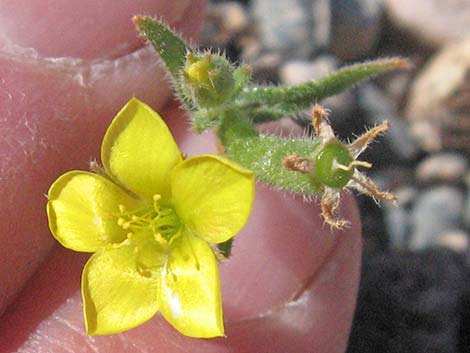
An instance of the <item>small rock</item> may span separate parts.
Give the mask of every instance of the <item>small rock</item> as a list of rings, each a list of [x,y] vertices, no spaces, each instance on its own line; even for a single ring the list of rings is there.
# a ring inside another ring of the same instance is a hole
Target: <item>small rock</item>
[[[387,73],[376,78],[381,88],[386,96],[390,98],[390,100],[393,104],[394,108],[398,108],[402,107],[409,89],[409,87],[412,81],[412,74],[410,70],[403,71],[396,71]]]
[[[233,1],[222,3],[212,4],[207,8],[206,19],[200,41],[202,46],[220,47],[224,47],[228,42],[248,28],[249,22],[249,18],[244,6],[237,2]]]
[[[470,241],[469,240],[469,235],[465,231],[461,230],[456,230],[454,231],[450,231],[446,232],[440,236],[437,242],[437,245],[447,248],[456,252],[464,253],[468,251]]]
[[[253,62],[259,57],[262,51],[262,47],[256,35],[251,33],[244,36],[240,39],[238,43],[241,48],[240,58],[242,62],[246,62],[251,64]]]
[[[270,83],[278,81],[278,71],[283,59],[281,55],[275,52],[262,54],[253,61],[249,63],[253,71],[253,79],[258,82],[265,83]]]
[[[468,168],[468,162],[466,158],[456,153],[439,153],[428,157],[421,161],[416,168],[416,176],[419,181],[425,183],[437,181],[448,182],[457,182],[463,178]]]
[[[287,85],[295,85],[322,78],[334,72],[338,66],[338,62],[335,57],[328,55],[323,55],[313,61],[299,60],[291,60],[282,65],[280,69],[280,78],[283,83]]]
[[[309,56],[314,50],[314,44],[311,37],[310,22],[310,13],[306,7],[305,1],[301,0],[253,0],[252,5],[252,10],[262,46],[268,51],[276,51],[286,57],[305,58]]]
[[[419,150],[417,143],[411,135],[409,131],[408,124],[400,117],[396,113],[390,100],[374,85],[370,84],[359,87],[359,104],[363,111],[367,125],[376,125],[381,123],[386,120],[390,120],[391,127],[384,135],[381,140],[385,141],[387,145],[395,157],[403,161],[409,161],[416,157]]]
[[[318,56],[314,61],[292,60],[287,62],[281,66],[279,73],[281,82],[286,85],[296,85],[310,81],[320,79],[327,76],[337,70],[338,66],[338,61],[334,56],[326,55]],[[355,98],[353,93],[349,90],[325,99],[320,102],[331,111],[330,120],[336,125],[340,120],[344,120],[350,116],[355,106]],[[306,114],[300,117],[307,124],[311,122],[310,111]]]
[[[458,149],[470,153],[470,126],[468,118],[470,114],[470,38],[450,45],[442,49],[423,69],[411,86],[408,102],[405,113],[411,124],[411,130],[418,140],[422,148],[431,152],[446,148]]]
[[[412,227],[413,227],[410,245],[412,249],[423,249],[437,244],[441,235],[462,228],[462,221],[464,202],[464,195],[459,189],[449,186],[440,186],[428,190],[421,194],[416,201],[411,214]]]
[[[470,173],[468,173],[464,179],[465,179],[466,189],[466,198],[464,212],[464,221],[467,227],[470,228]]]
[[[384,216],[384,220],[389,238],[390,247],[398,249],[407,249],[410,241],[410,216],[409,211],[417,194],[417,190],[409,186],[394,189],[393,193],[397,198],[398,202],[396,206],[387,202],[383,203]]]
[[[332,0],[332,33],[330,47],[331,51],[337,56],[345,61],[359,59],[369,54],[376,44],[381,27],[381,21],[384,8],[382,0]]]
[[[311,0],[312,6],[312,41],[314,42],[316,49],[327,48],[330,42],[331,38],[332,15],[331,0]]]
[[[249,24],[249,20],[247,12],[244,6],[234,1],[230,1],[228,2],[219,4],[215,6],[214,10],[220,18],[223,18],[223,26],[226,32],[230,34],[231,36],[239,34],[247,28]]]
[[[391,21],[399,28],[409,33],[416,39],[434,47],[439,47],[453,41],[459,40],[470,35],[470,28],[469,24],[470,14],[470,2],[466,0],[415,0],[411,1],[407,0],[386,0],[386,12]]]
[[[370,154],[371,160],[368,156],[363,158],[359,157],[359,159],[371,162],[373,165],[372,169],[368,171],[367,169],[363,170],[370,178],[372,178],[377,185],[382,190],[397,190],[401,193],[401,188],[410,183],[410,180],[413,180],[413,171],[408,167],[395,164],[382,165],[378,168],[378,161],[374,161],[383,155],[374,153],[374,147],[377,147],[377,145],[369,147],[371,153]],[[401,195],[402,199],[401,202],[408,202],[404,195]]]
[[[404,186],[398,188],[393,191],[393,193],[396,197],[398,203],[401,207],[409,209],[411,207],[415,200],[418,194],[418,190],[415,188],[411,186]],[[386,203],[389,204],[391,203]]]

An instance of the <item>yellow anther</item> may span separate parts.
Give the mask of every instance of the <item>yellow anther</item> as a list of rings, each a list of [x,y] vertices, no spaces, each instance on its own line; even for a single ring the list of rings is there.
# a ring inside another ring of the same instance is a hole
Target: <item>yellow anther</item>
[[[118,207],[119,207],[119,211],[122,213],[126,212],[125,211],[125,206],[121,204],[119,204]]]
[[[123,229],[128,229],[130,226],[130,222],[126,222],[121,225]]]
[[[119,217],[117,221],[117,223],[119,226],[123,226],[123,225],[125,222],[125,220],[121,217]]]
[[[157,194],[154,194],[153,197],[153,201],[157,202],[158,201],[161,199],[161,195]]]
[[[168,242],[164,239],[164,238],[161,233],[154,233],[154,239],[159,243],[164,244]]]
[[[135,215],[132,215],[131,217],[132,221],[136,221],[140,219],[141,218]]]

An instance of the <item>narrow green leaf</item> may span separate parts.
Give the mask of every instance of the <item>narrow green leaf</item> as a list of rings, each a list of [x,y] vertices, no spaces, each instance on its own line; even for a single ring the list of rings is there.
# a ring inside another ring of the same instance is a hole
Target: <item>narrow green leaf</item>
[[[352,65],[344,68],[322,79],[305,83],[300,85],[288,87],[251,87],[245,88],[239,97],[239,103],[242,108],[249,107],[255,104],[259,104],[262,108],[260,116],[264,122],[269,118],[269,113],[271,110],[273,120],[279,117],[295,114],[308,108],[314,103],[326,98],[337,94],[349,88],[360,81],[389,70],[401,68],[406,68],[410,65],[406,60],[399,58],[389,58]]]
[[[142,16],[135,16],[133,20],[139,32],[146,37],[153,46],[175,81],[176,81],[180,70],[184,66],[187,53],[192,51],[188,44],[183,39],[177,35],[162,23],[150,17]]]

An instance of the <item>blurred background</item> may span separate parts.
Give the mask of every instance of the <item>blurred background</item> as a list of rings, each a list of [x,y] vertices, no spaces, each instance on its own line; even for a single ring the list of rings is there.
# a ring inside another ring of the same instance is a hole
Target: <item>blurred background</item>
[[[363,159],[373,163],[374,167],[368,174],[384,189],[392,191],[399,199],[398,208],[386,203],[378,207],[372,199],[356,195],[362,216],[364,240],[363,270],[357,308],[347,353],[390,352],[463,353],[470,352],[470,134],[470,0],[265,0],[221,1],[211,0],[201,40],[202,46],[221,49],[232,61],[248,63],[253,67],[255,83],[291,85],[322,77],[347,64],[382,57],[401,56],[409,59],[414,66],[409,70],[393,72],[361,84],[346,92],[320,102],[331,110],[331,121],[336,131],[345,140],[386,119],[391,120],[392,128],[363,155]],[[300,125],[308,127],[309,117],[308,112],[295,118]]]

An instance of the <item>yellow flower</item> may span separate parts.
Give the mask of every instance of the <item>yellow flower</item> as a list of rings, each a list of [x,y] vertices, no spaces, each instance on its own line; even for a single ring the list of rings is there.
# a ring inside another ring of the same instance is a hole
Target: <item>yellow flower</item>
[[[58,178],[51,187],[48,194],[47,213],[52,234],[62,245],[75,251],[94,252],[84,268],[82,276],[82,290],[86,330],[89,335],[113,334],[135,327],[148,320],[158,311],[181,333],[194,337],[214,337],[224,335],[220,287],[216,256],[210,243],[222,243],[233,237],[246,223],[250,213],[254,196],[254,175],[223,158],[213,155],[202,155],[184,160],[170,132],[160,116],[149,107],[136,99],[132,99],[117,115],[106,132],[101,149],[101,155],[104,171],[102,175],[81,171],[71,171]]]

